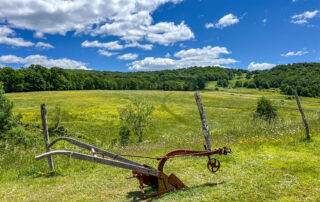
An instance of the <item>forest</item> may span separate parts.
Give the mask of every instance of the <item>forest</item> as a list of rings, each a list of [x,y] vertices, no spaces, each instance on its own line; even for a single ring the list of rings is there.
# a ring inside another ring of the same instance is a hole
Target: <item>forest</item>
[[[257,88],[267,89],[270,88],[280,88],[284,94],[292,95],[295,88],[299,95],[310,97],[316,97],[320,96],[320,63],[294,63],[296,64],[280,65],[275,67],[270,70],[261,71],[257,71],[253,72],[254,76],[254,82]]]
[[[122,72],[100,71],[63,69],[58,67],[53,67],[49,69],[40,65],[31,65],[26,68],[15,69],[8,67],[0,68],[0,82],[4,82],[4,88],[5,92],[17,92],[40,91],[63,90],[89,90],[94,89],[117,90],[175,90],[180,91],[199,90],[204,89],[206,81],[228,80],[232,79],[235,75],[240,75],[247,72],[246,70],[236,69],[231,69],[216,67],[206,67],[202,68],[194,67],[176,70],[170,70],[142,72]]]
[[[3,82],[5,92],[51,91],[54,90],[90,90],[94,89],[109,90],[155,90],[178,91],[191,91],[204,89],[208,81],[217,81],[217,86],[225,88],[237,88],[239,87],[265,89],[274,88],[280,88],[281,92],[288,95],[292,95],[295,88],[299,95],[309,97],[320,97],[320,63],[294,63],[296,64],[279,65],[269,70],[257,70],[252,72],[242,69],[232,69],[217,67],[193,67],[174,70],[151,71],[143,72],[121,72],[103,71],[63,69],[58,67],[53,67],[49,69],[40,65],[31,65],[26,68],[14,69],[10,67],[6,67],[0,68],[0,82]],[[233,87],[228,82],[236,77],[244,76],[245,80],[238,80]]]

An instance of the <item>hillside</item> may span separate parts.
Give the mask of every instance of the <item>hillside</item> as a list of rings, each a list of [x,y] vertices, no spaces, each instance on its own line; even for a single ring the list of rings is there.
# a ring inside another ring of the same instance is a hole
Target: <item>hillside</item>
[[[293,89],[296,89],[299,95],[311,97],[320,97],[320,63],[295,63],[297,64],[281,65],[277,66],[269,70],[259,72],[252,72],[255,74],[254,81],[258,89],[259,88],[267,89],[270,88],[280,88],[281,92],[289,95],[293,95]]]

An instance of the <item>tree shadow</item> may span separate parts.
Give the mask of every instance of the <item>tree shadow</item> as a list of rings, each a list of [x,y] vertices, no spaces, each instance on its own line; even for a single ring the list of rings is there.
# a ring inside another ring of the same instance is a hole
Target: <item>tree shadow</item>
[[[165,195],[173,194],[175,192],[169,192],[165,194],[155,197],[146,200],[140,191],[131,191],[133,192],[129,192],[126,197],[128,201],[131,201],[136,202],[145,200],[149,202],[160,199],[161,198]],[[188,190],[200,188],[207,187],[214,187],[218,185],[223,184],[226,182],[224,181],[217,183],[208,183],[197,185],[191,187],[187,187],[177,191],[181,192],[188,191]],[[150,194],[151,192],[151,190],[147,190],[146,193],[146,194]],[[155,191],[157,190],[152,190]]]

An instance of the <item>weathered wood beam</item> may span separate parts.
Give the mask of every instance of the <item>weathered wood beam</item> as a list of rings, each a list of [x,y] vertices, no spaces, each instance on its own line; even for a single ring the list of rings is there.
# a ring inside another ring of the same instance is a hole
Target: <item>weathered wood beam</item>
[[[65,137],[59,137],[51,142],[51,144],[49,144],[49,148],[53,146],[56,143],[63,140],[68,142],[71,144],[81,147],[90,151],[93,149],[96,151],[94,152],[98,152],[106,156],[115,160],[117,160],[123,162],[140,166],[144,166],[143,165],[139,163],[126,158],[120,156],[116,154],[111,153],[88,144],[75,140],[71,138]]]
[[[202,123],[203,134],[205,138],[207,145],[207,147],[210,151],[212,148],[212,144],[210,138],[210,133],[206,116],[204,110],[201,98],[199,92],[195,92],[197,93],[194,93],[195,99],[197,103],[200,116]]]
[[[154,176],[158,176],[159,172],[158,170],[135,165],[127,163],[121,162],[116,161],[92,156],[70,151],[66,151],[60,150],[59,151],[55,151],[47,152],[47,153],[36,156],[35,159],[38,160],[54,155],[65,155],[71,158],[75,158],[76,159],[89,161],[91,162],[103,164],[117,167],[131,170]]]
[[[41,114],[42,120],[43,132],[45,144],[46,152],[50,152],[50,144],[48,128],[47,121],[47,113],[46,106],[47,105],[43,104],[41,106]],[[52,170],[54,169],[54,166],[52,156],[48,156],[48,159],[49,169]]]
[[[306,138],[309,139],[310,139],[309,128],[304,112],[302,107],[300,101],[298,94],[296,90],[294,90],[295,96],[299,111],[300,111],[305,127],[306,133]]]

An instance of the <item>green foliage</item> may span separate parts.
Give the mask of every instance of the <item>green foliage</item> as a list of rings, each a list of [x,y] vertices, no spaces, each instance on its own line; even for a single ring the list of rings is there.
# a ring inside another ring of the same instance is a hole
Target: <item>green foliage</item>
[[[128,126],[124,125],[119,128],[120,142],[122,146],[127,146],[129,141],[130,135],[130,128],[129,130]]]
[[[13,106],[13,102],[6,97],[4,93],[3,86],[3,85],[0,81],[0,140],[2,139],[4,134],[11,130],[13,127],[17,126],[18,123],[21,117],[19,116],[15,116],[12,112]]]
[[[237,80],[235,83],[234,88],[237,88],[242,87],[242,81]]]
[[[68,70],[55,67],[48,69],[39,65],[31,65],[27,68],[15,69],[8,67],[0,68],[0,79],[4,84],[5,92],[37,91],[60,90],[89,90],[93,89],[116,90],[146,90],[191,91],[204,89],[206,82],[210,81],[225,80],[230,80],[236,75],[249,72],[247,70],[235,69],[229,69],[217,67],[192,67],[183,69],[143,72],[120,72],[98,71]]]
[[[257,105],[257,107],[256,112],[257,116],[261,118],[269,121],[276,118],[277,116],[277,109],[275,108],[270,100],[264,97],[262,97],[258,100]]]
[[[138,142],[142,142],[143,141],[143,137],[145,134],[145,129],[151,125],[153,117],[152,114],[154,110],[154,106],[142,99],[134,99],[132,103],[132,104],[127,105],[126,108],[119,110],[120,118],[120,135],[123,139],[123,141],[127,141],[130,134],[128,131],[129,129],[134,135],[138,136]]]
[[[288,95],[293,95],[293,89],[297,89],[298,94],[302,96],[313,97],[320,97],[320,63],[295,63],[297,64],[282,65],[276,66],[270,70],[260,71],[255,71],[254,81],[257,87],[265,89],[272,88],[280,88],[281,92]]]
[[[221,87],[225,87],[224,88],[228,87],[229,84],[227,79],[220,79],[217,81],[217,85]]]
[[[251,79],[248,83],[247,88],[257,88],[257,87],[254,81],[252,80]]]
[[[11,146],[22,146],[25,148],[34,146],[39,140],[39,136],[40,137],[37,133],[33,133],[24,129],[23,127],[19,126],[20,127],[15,127],[10,130],[5,136],[6,141],[7,139],[7,144]]]

